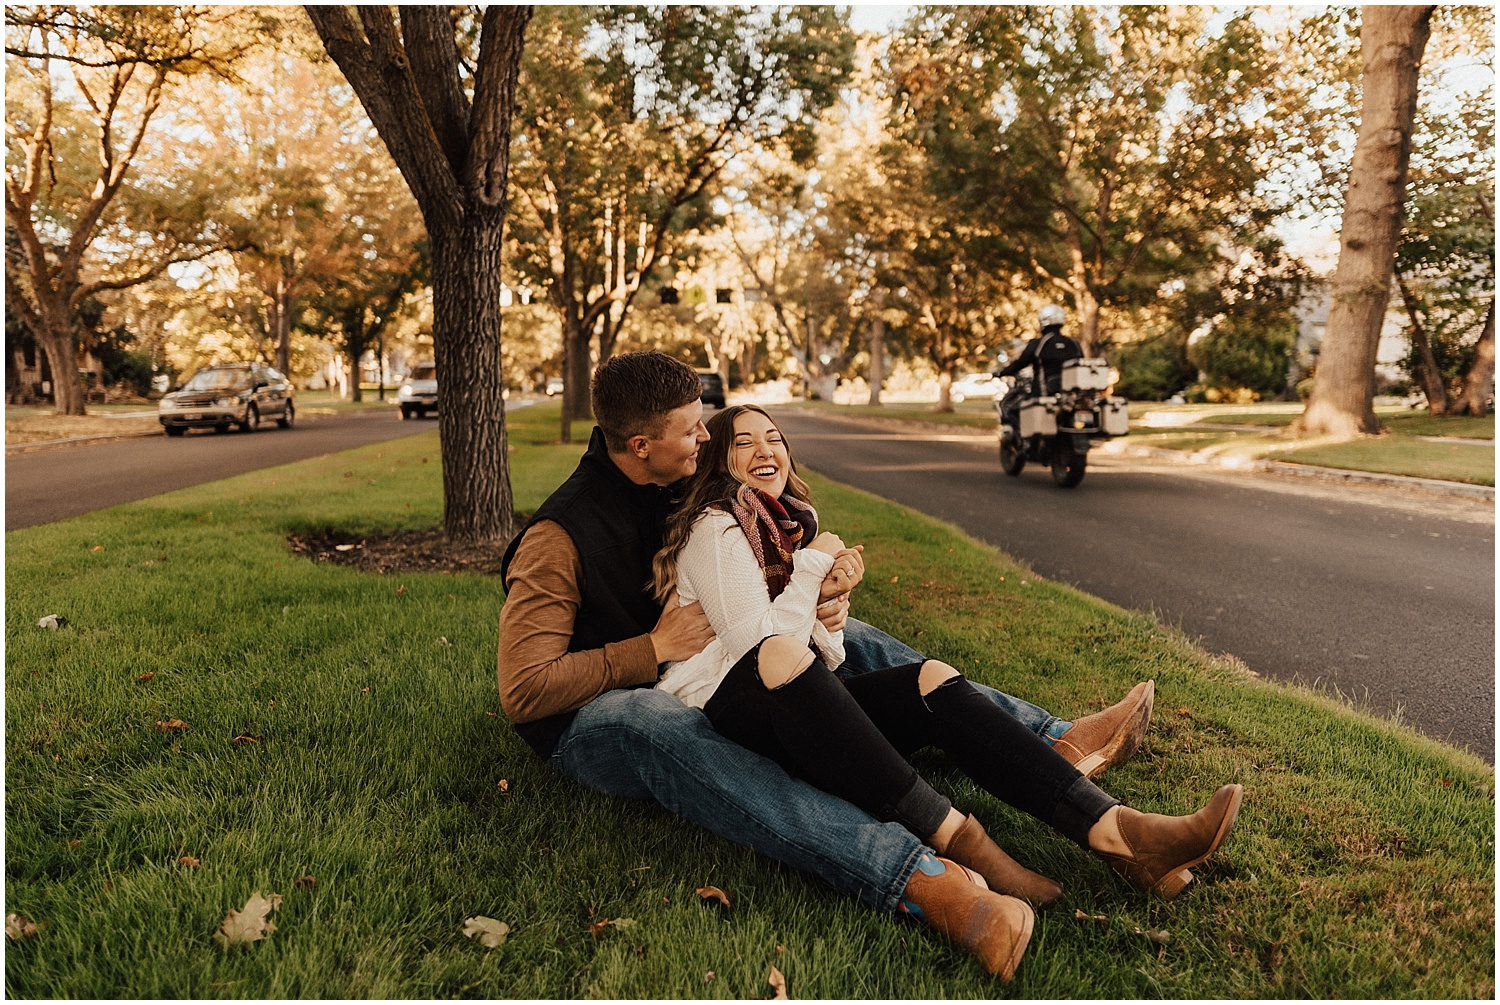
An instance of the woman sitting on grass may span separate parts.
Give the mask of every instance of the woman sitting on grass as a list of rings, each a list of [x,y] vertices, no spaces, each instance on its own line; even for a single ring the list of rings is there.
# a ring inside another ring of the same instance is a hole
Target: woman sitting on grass
[[[807,487],[797,476],[787,443],[767,412],[744,404],[718,411],[706,424],[711,438],[702,448],[682,506],[668,519],[666,542],[655,563],[657,593],[664,601],[675,592],[681,604],[699,601],[717,636],[706,649],[690,659],[669,665],[657,686],[702,709],[717,731],[882,820],[899,822],[944,857],[921,866],[939,873],[954,862],[980,875],[994,892],[1044,905],[1062,895],[1059,884],[1019,865],[991,840],[974,816],[962,814],[918,775],[905,756],[928,745],[942,749],[978,785],[1102,857],[1138,889],[1171,899],[1192,880],[1190,868],[1206,859],[1230,832],[1242,799],[1241,785],[1226,785],[1196,814],[1180,817],[1138,813],[1099,789],[1042,739],[980,693],[956,669],[936,660],[839,678],[832,672],[843,662],[842,632],[831,633],[818,620],[819,595],[849,588],[829,585],[837,559],[850,553],[835,534],[820,531]],[[1008,957],[1012,970],[1031,931],[1031,909],[1010,903],[1015,918]],[[841,573],[855,568],[845,557]]]

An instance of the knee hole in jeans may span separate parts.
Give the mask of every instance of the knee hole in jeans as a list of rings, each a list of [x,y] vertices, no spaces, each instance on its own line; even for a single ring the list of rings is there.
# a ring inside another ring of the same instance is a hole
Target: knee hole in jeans
[[[929,695],[939,687],[962,676],[955,668],[936,660],[926,660],[920,669],[918,679],[919,694],[924,697]]]
[[[803,673],[812,663],[815,657],[806,643],[787,636],[771,636],[761,643],[758,659],[758,671],[761,682],[767,689],[774,690],[786,686]]]

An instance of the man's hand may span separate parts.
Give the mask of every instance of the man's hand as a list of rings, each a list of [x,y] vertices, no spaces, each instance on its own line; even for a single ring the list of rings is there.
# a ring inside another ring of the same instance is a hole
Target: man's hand
[[[663,612],[656,626],[649,634],[659,664],[684,660],[702,651],[716,635],[699,603],[694,602],[685,606],[679,606],[678,592],[674,590],[667,599]]]
[[[836,554],[833,567],[820,585],[819,598],[820,605],[839,596],[846,597],[862,580],[864,569],[862,558],[863,544],[839,550]]]
[[[850,604],[848,595],[844,594],[834,599],[819,605],[816,611],[817,619],[831,633],[843,630],[849,615]]]

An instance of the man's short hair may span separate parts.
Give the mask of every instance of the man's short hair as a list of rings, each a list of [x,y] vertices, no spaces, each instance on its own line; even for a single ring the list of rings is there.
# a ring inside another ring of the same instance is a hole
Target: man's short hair
[[[630,437],[639,435],[658,436],[668,413],[701,398],[702,387],[698,375],[691,367],[657,350],[613,356],[598,366],[594,374],[591,392],[592,409],[609,451],[619,453],[626,451]]]

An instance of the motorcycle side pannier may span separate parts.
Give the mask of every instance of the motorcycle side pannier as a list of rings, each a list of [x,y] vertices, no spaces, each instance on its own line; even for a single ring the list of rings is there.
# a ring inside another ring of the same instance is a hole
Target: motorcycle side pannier
[[[1108,363],[1103,359],[1073,359],[1065,362],[1062,367],[1061,376],[1061,387],[1065,390],[1105,390],[1110,384]]]
[[[1020,434],[1023,438],[1037,434],[1053,436],[1057,431],[1057,421],[1055,405],[1055,398],[1045,397],[1025,404],[1021,407],[1019,416]]]
[[[1101,404],[1101,427],[1106,434],[1113,436],[1129,434],[1128,400],[1117,396],[1103,400]]]

